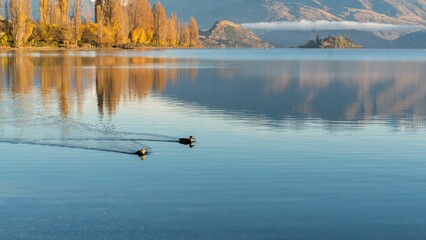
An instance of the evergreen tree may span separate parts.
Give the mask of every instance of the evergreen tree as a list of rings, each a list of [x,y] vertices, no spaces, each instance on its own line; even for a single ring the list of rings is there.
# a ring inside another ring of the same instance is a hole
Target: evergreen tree
[[[321,44],[321,41],[319,35],[317,34],[315,43],[317,47],[318,45],[318,48]]]

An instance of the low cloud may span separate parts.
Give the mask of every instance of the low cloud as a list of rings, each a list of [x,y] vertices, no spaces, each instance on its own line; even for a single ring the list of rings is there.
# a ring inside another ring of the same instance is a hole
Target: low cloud
[[[245,28],[253,30],[299,30],[303,31],[320,30],[348,30],[371,31],[386,31],[409,30],[420,30],[426,28],[421,26],[405,25],[396,25],[392,24],[376,23],[370,22],[364,23],[352,21],[327,21],[323,20],[317,21],[302,20],[297,22],[268,22],[250,23],[246,23],[240,24]]]

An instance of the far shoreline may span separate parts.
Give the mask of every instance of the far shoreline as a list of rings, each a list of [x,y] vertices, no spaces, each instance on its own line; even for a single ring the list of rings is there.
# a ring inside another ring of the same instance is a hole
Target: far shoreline
[[[181,47],[165,47],[147,46],[125,47],[111,47],[81,46],[71,45],[69,46],[27,46],[16,48],[18,47],[4,46],[0,46],[0,50],[32,50],[30,49],[39,50],[127,50],[138,49],[136,50],[145,49],[150,49],[150,50],[154,49],[158,50],[163,49],[207,49],[203,47],[193,47],[189,48]]]

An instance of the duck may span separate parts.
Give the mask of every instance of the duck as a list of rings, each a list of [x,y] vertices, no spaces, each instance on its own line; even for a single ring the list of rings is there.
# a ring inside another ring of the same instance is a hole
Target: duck
[[[134,153],[141,157],[145,156],[146,155],[146,151],[145,148],[142,148],[142,149]]]
[[[195,142],[195,138],[192,136],[188,137],[190,138],[179,138],[178,142],[181,144],[190,145],[194,143]]]

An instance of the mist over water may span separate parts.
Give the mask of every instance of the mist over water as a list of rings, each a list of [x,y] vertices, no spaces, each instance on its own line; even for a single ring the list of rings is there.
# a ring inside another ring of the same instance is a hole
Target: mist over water
[[[318,30],[316,31],[325,30],[346,30],[369,31],[399,31],[416,30],[420,30],[425,29],[424,26],[407,25],[389,24],[380,23],[374,22],[367,22],[345,21],[332,21],[322,20],[316,21],[304,20],[299,21],[291,22],[282,21],[280,22],[266,22],[250,23],[246,23],[240,24],[244,27],[254,30],[291,30],[307,31]]]
[[[204,239],[276,239],[372,239],[422,239],[426,236],[424,211],[426,199],[425,172],[426,138],[426,58],[423,52],[399,50],[310,50],[293,49],[214,50],[168,50],[34,51],[0,51],[0,231],[2,239]],[[192,136],[198,139],[194,147],[178,144],[177,138]],[[149,153],[144,159],[130,154],[144,147]]]

